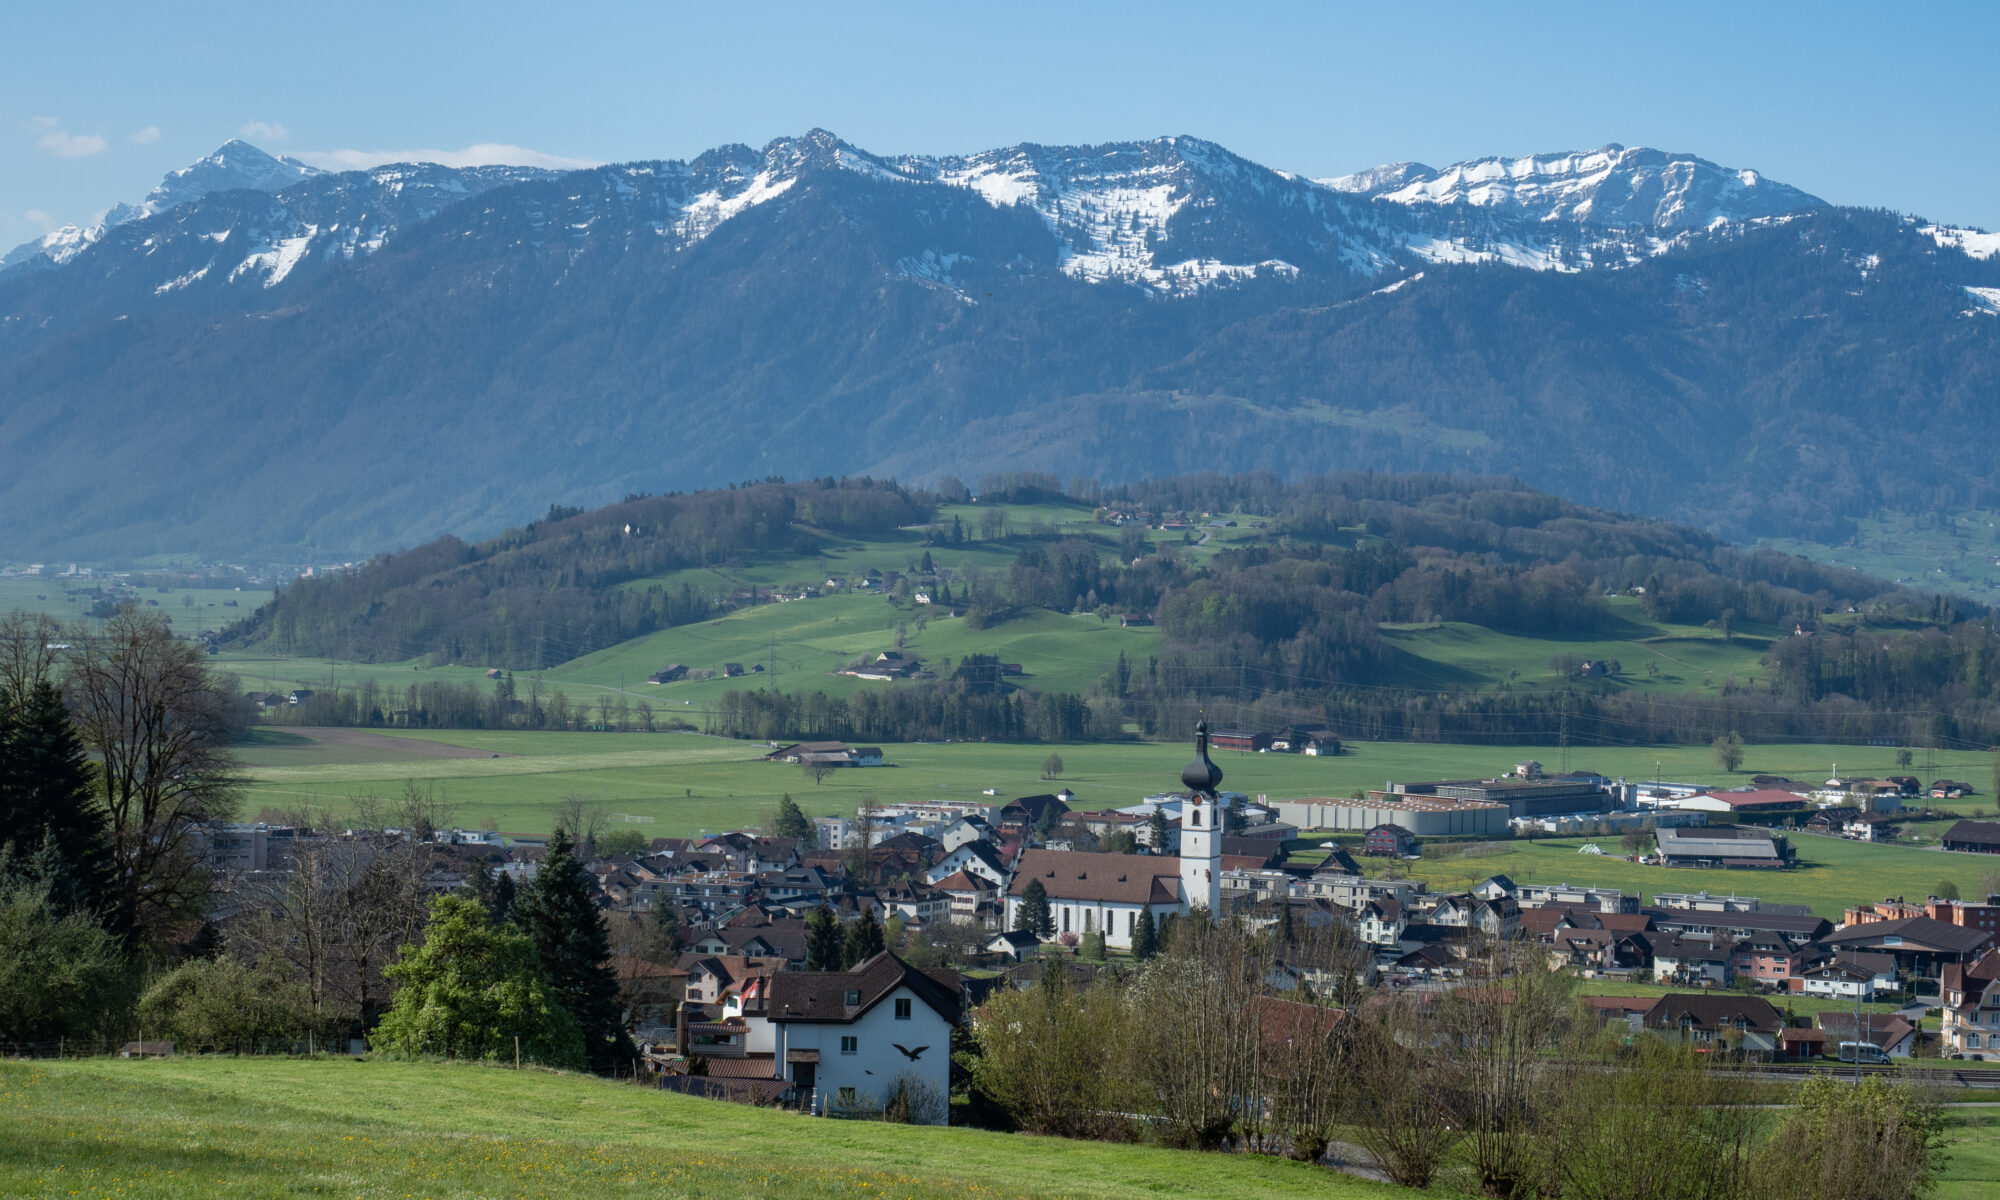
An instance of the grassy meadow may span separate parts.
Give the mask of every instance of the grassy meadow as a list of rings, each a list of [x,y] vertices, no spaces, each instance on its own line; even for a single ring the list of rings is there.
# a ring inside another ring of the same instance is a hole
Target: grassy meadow
[[[1213,1155],[1194,1160],[1187,1152],[982,1132],[825,1120],[667,1094],[580,1076],[477,1066],[320,1060],[191,1058],[150,1061],[0,1062],[0,1195],[33,1200],[49,1197],[481,1197],[608,1200],[619,1197],[799,1198],[837,1196],[964,1200],[968,1197],[1084,1197],[1125,1200],[1163,1196],[1333,1200],[1392,1195],[1396,1190],[1307,1165],[1266,1157]]]
[[[189,633],[216,630],[247,615],[272,597],[268,590],[175,588],[163,590],[151,588],[130,590],[129,597],[141,606],[169,617],[176,632]],[[110,580],[83,580],[0,578],[0,614],[17,610],[46,614],[70,626],[94,630],[100,622],[85,615],[93,600],[67,594],[114,582]]]

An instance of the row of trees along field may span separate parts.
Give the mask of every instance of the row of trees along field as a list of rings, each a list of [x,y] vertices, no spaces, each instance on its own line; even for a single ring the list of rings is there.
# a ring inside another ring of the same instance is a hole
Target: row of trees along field
[[[1354,1141],[1397,1184],[1496,1198],[1711,1200],[1920,1197],[1932,1190],[1945,1158],[1944,1115],[1934,1096],[1877,1077],[1853,1086],[1819,1075],[1798,1086],[1757,1085],[1724,1043],[1708,1048],[1613,1030],[1573,995],[1574,976],[1549,970],[1542,948],[1530,942],[1490,942],[1475,948],[1468,985],[1446,992],[1412,995],[1355,989],[1348,939],[1280,923],[1255,934],[1232,922],[1217,928],[1204,917],[1169,921],[1159,955],[1085,977],[1060,960],[1045,961],[1036,986],[1000,990],[972,1017],[971,1112],[1041,1134],[1122,1141],[1151,1137],[1185,1148],[1280,1154],[1316,1162],[1336,1139]],[[1268,989],[1275,977],[1293,982],[1283,993]]]
[[[981,529],[1015,552],[1004,569],[966,569],[947,582],[974,629],[999,627],[1027,610],[1155,612],[1164,645],[1144,664],[1120,661],[1088,695],[1003,703],[976,672],[843,701],[813,694],[745,693],[723,703],[717,731],[755,737],[822,735],[890,740],[946,736],[1015,740],[1115,736],[1128,719],[1150,734],[1179,737],[1193,708],[1281,711],[1353,737],[1536,742],[1573,733],[1578,741],[1706,741],[1728,731],[1767,740],[1893,736],[1940,745],[2000,742],[1990,614],[1966,601],[1919,596],[1866,576],[1767,551],[1742,551],[1685,527],[1577,506],[1504,479],[1350,474],[1287,483],[1267,474],[1192,476],[1113,488],[1075,480],[1094,499],[1149,514],[1189,511],[1257,514],[1263,526],[1255,538],[1204,559],[1131,526],[1091,533]],[[858,537],[928,520],[933,543],[963,536],[962,522],[936,523],[938,495],[867,481],[821,481],[633,500],[592,513],[565,512],[476,547],[448,539],[333,579],[300,581],[228,634],[233,643],[378,661],[429,653],[435,661],[546,665],[652,629],[709,616],[729,598],[680,589],[615,586],[674,565],[816,555],[829,532]],[[1644,637],[1605,597],[1634,593],[1651,619],[1712,627],[1731,638],[1747,622],[1828,635],[1770,642],[1767,680],[1714,697],[1651,698],[1604,683],[1532,694],[1404,689],[1382,623],[1464,622],[1529,637]],[[502,694],[465,687],[374,698],[337,691],[310,714],[314,722],[591,728],[614,722],[561,696]],[[986,480],[1000,501],[1063,502],[1055,479],[1023,474]],[[643,727],[649,714],[632,708],[618,728]],[[947,479],[939,491],[963,499],[965,487]]]

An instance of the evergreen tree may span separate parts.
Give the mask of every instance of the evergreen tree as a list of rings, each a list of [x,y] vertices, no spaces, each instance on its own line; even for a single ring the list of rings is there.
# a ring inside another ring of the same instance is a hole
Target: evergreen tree
[[[575,855],[569,831],[558,827],[547,846],[535,879],[519,894],[514,903],[514,919],[532,942],[541,971],[557,1000],[571,1014],[583,1036],[586,1065],[591,1071],[602,1074],[633,1058],[632,1048],[619,1016],[617,976],[609,964],[609,937],[603,915],[592,898],[587,874]]]
[[[670,955],[678,955],[678,935],[681,923],[679,912],[675,904],[663,899],[656,903],[653,911],[659,942]]]
[[[843,959],[845,936],[840,922],[831,908],[821,903],[807,919],[807,954],[806,969],[814,971],[828,971],[840,969]]]
[[[1030,881],[1024,892],[1016,914],[1015,929],[1033,932],[1040,940],[1048,940],[1055,935],[1055,925],[1045,888],[1038,878]]]
[[[1157,953],[1157,940],[1154,919],[1150,908],[1141,910],[1131,941],[1131,955],[1137,961],[1147,961]]]
[[[1280,944],[1289,947],[1296,944],[1296,933],[1292,907],[1288,900],[1281,900],[1281,919],[1279,931]]]
[[[513,916],[518,890],[512,875],[504,872],[498,874],[494,884],[493,919],[496,923],[510,921]]]
[[[53,903],[102,913],[110,905],[115,873],[108,815],[93,785],[93,767],[54,683],[41,679],[0,718],[0,842],[11,842],[17,856],[55,861],[50,880]]]
[[[1168,847],[1169,831],[1167,819],[1162,808],[1155,806],[1149,821],[1150,844],[1154,854],[1165,855]]]
[[[816,849],[816,827],[789,794],[785,793],[780,799],[772,825],[773,836],[797,839],[801,851]]]
[[[850,968],[882,952],[886,947],[883,929],[872,908],[865,912],[847,936],[842,961],[844,967]]]

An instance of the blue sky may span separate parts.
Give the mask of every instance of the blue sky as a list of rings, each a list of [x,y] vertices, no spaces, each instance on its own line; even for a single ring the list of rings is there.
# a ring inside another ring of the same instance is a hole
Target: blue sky
[[[819,125],[875,152],[956,152],[1021,142],[1094,142],[1186,132],[1210,138],[1262,163],[1318,177],[1409,158],[1437,165],[1474,156],[1588,148],[1613,141],[1689,152],[1763,173],[1838,202],[1891,207],[1946,221],[2000,227],[2000,4],[1369,4],[529,4],[449,1],[304,5],[108,1],[84,8],[21,4],[0,18],[0,248],[145,192],[162,174],[241,134],[273,151],[333,164],[425,151],[513,161],[608,161],[689,156],[722,142],[761,143]]]

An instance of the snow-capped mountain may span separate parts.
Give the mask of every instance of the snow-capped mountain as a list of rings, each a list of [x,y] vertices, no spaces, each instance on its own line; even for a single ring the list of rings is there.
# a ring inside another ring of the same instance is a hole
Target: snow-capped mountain
[[[1398,163],[1320,181],[1333,190],[1410,206],[1467,206],[1539,222],[1567,222],[1596,228],[1639,229],[1662,234],[1785,215],[1826,206],[1823,200],[1747,169],[1729,169],[1695,156],[1613,144],[1594,151],[1475,159],[1437,170],[1417,163]]]
[[[1122,480],[1197,468],[1302,473],[1352,465],[1515,474],[1574,498],[1726,529],[1834,535],[1848,516],[1948,485],[1963,508],[2000,506],[1983,481],[2000,436],[1989,411],[2000,377],[2000,236],[1832,205],[1756,175],[1691,158],[1625,149],[1433,167],[1404,162],[1325,182],[1271,169],[1192,136],[1070,147],[1027,144],[966,155],[877,155],[818,130],[764,145],[570,171],[405,164],[327,174],[234,143],[169,179],[133,211],[0,273],[0,506],[41,554],[370,550],[527,519],[548,506],[774,474],[872,473],[912,480],[1025,468]]]
[[[14,267],[60,266],[103,237],[111,228],[160,213],[215,192],[238,190],[274,192],[323,172],[292,158],[275,157],[240,139],[230,139],[210,155],[170,173],[138,204],[117,203],[84,225],[70,224],[15,248],[0,259],[0,273]]]

